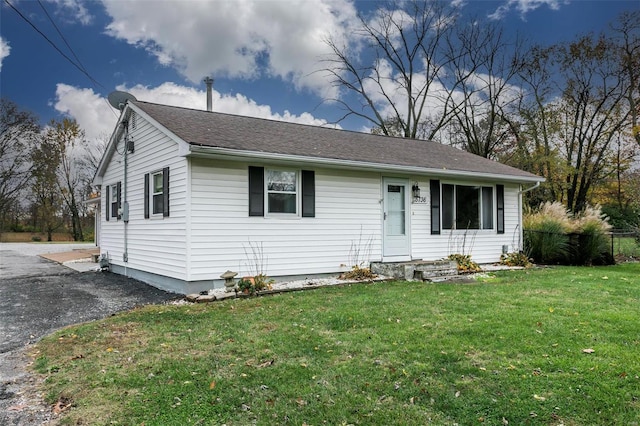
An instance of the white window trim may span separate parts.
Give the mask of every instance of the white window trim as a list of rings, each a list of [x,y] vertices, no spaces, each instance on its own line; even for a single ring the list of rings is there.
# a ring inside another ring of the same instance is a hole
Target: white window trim
[[[164,211],[154,212],[155,203],[154,202],[154,196],[157,195],[164,197],[164,178],[163,169],[160,169],[149,173],[149,186],[150,184],[149,193],[149,200],[146,201],[149,203],[149,218],[163,218]],[[161,180],[163,184],[163,188],[161,192],[156,193],[154,188],[155,178],[156,175],[159,175]],[[163,201],[163,210],[164,208],[164,199]]]
[[[264,210],[264,218],[268,217],[296,219],[301,217],[301,190],[300,186],[301,180],[301,170],[284,168],[264,167],[264,203],[265,201]],[[295,184],[296,188],[295,193],[296,197],[296,213],[286,213],[270,212],[269,205],[269,194],[272,193],[292,194],[295,192],[286,191],[273,191],[268,188],[269,184],[268,173],[270,171],[291,172],[295,173]]]
[[[119,214],[117,205],[118,203],[117,183],[110,185],[110,194],[109,207],[108,205],[109,211],[109,216],[112,218],[118,218]],[[114,202],[116,205],[116,213],[114,216],[113,211],[113,206]]]

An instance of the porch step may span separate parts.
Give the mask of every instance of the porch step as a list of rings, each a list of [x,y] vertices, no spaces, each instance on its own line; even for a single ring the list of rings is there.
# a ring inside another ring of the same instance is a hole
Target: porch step
[[[423,260],[414,260],[405,262],[372,262],[370,268],[373,273],[403,280],[438,281],[457,276],[458,274],[457,265],[456,261],[444,260],[427,261]]]

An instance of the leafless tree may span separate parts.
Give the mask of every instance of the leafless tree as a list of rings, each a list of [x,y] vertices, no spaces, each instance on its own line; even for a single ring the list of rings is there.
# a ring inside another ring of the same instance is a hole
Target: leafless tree
[[[58,162],[56,172],[56,185],[67,209],[71,217],[72,234],[75,241],[80,241],[84,239],[80,214],[81,203],[86,186],[80,159],[87,143],[84,137],[84,133],[75,120],[64,118],[60,121],[51,120],[44,137],[55,149],[58,155]]]
[[[626,98],[630,114],[631,128],[631,132],[638,146],[640,146],[640,11],[636,10],[622,13],[617,21],[612,24],[612,28],[614,32],[615,43],[619,54],[620,67],[624,76],[627,80],[628,90],[626,94]]]
[[[333,83],[345,95],[333,100],[344,108],[345,113],[339,121],[351,116],[356,116],[364,119],[381,134],[394,135],[399,133],[402,137],[431,139],[451,120],[450,101],[455,84],[448,69],[451,60],[447,55],[447,40],[451,37],[457,18],[457,11],[449,2],[413,0],[413,1],[392,3],[376,10],[373,16],[360,16],[358,29],[352,33],[351,45],[344,45],[333,38],[326,41],[333,53],[325,62],[327,71],[333,79]]]
[[[565,77],[566,85],[563,92],[564,120],[562,134],[564,154],[567,165],[571,167],[571,172],[567,176],[567,194],[566,204],[572,211],[577,212],[585,209],[591,187],[606,174],[612,172],[609,168],[612,144],[628,122],[629,110],[625,104],[627,98],[628,88],[617,62],[611,55],[615,48],[611,41],[602,36],[596,39],[590,36],[585,36],[576,42],[556,48],[561,73]]]
[[[628,128],[630,113],[626,103],[628,98],[628,81],[615,54],[617,45],[612,39],[603,35],[585,35],[572,42],[559,44],[545,48],[536,48],[530,54],[528,64],[520,74],[527,93],[527,100],[520,105],[520,118],[511,122],[510,126],[526,155],[542,175],[549,181],[546,187],[550,199],[561,201],[573,212],[582,211],[587,205],[593,188],[615,173],[616,142]]]
[[[40,137],[40,128],[37,117],[33,113],[20,109],[15,103],[3,97],[0,101],[0,224],[0,230],[4,229],[4,220],[11,207],[19,205],[19,199],[23,191],[27,186],[31,177],[30,151]]]
[[[518,36],[513,40],[508,40],[500,26],[493,22],[480,24],[474,21],[466,25],[460,26],[455,39],[449,44],[449,55],[453,71],[456,77],[458,95],[451,98],[454,118],[452,135],[457,135],[455,142],[469,152],[488,158],[495,157],[505,149],[504,145],[510,141],[511,135],[508,123],[508,116],[515,113],[521,90],[516,85],[516,78],[523,65],[524,44]]]
[[[31,182],[30,187],[30,198],[32,202],[32,208],[34,219],[34,225],[38,225],[41,230],[47,233],[47,241],[52,241],[52,234],[63,225],[62,212],[64,205],[57,181],[57,170],[60,159],[59,145],[49,138],[42,138],[41,142],[33,148],[30,154],[33,165]]]
[[[558,148],[558,134],[560,127],[558,104],[554,102],[557,96],[557,82],[555,82],[554,59],[551,49],[538,46],[534,46],[525,53],[526,61],[519,71],[521,95],[518,101],[517,114],[503,116],[507,123],[513,138],[510,152],[502,159],[510,164],[541,176],[546,179],[539,190],[529,196],[532,207],[543,201],[561,201],[564,187],[565,165]]]

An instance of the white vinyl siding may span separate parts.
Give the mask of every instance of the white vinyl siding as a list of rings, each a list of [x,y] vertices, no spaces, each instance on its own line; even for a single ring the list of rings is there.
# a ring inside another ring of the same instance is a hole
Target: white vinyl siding
[[[442,229],[441,235],[432,235],[430,225],[430,209],[429,196],[425,197],[428,202],[412,204],[412,239],[412,258],[417,259],[436,260],[458,253],[470,254],[473,260],[479,263],[490,263],[499,261],[503,245],[507,245],[509,251],[518,251],[519,229],[518,197],[519,185],[515,184],[505,184],[504,188],[505,226],[505,231],[502,235],[497,233],[495,223],[496,217],[495,210],[495,184],[490,182],[475,183],[486,187],[493,186],[492,218],[493,229],[452,230]],[[423,178],[418,180],[423,193],[428,192],[429,179]],[[474,184],[468,181],[461,181],[454,184],[467,185]]]
[[[261,247],[265,258],[263,266],[267,274],[273,276],[333,273],[351,268],[353,246],[371,246],[366,261],[381,259],[381,230],[380,175],[375,173],[363,173],[315,169],[315,217],[306,217],[283,215],[259,217],[248,216],[248,163],[226,163],[212,160],[192,159],[192,232],[190,280],[198,280],[216,278],[228,269],[239,272],[241,276],[250,274],[252,267],[252,247]]]
[[[101,252],[107,253],[112,263],[116,265],[140,270],[183,280],[187,280],[187,241],[186,237],[187,219],[187,160],[178,155],[178,147],[176,143],[146,121],[140,114],[136,119],[136,129],[130,131],[130,138],[135,141],[135,152],[128,154],[127,198],[129,205],[128,240],[127,244],[128,262],[123,262],[124,244],[124,221],[102,221]],[[168,166],[170,170],[169,192],[170,196],[170,217],[153,216],[151,220],[144,218],[144,175],[163,169]],[[122,203],[125,196],[123,151],[123,142],[121,138],[117,151],[111,160],[103,178],[104,182],[122,181]]]

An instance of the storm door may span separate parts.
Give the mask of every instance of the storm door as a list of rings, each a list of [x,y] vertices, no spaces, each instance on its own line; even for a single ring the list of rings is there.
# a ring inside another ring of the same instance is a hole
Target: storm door
[[[383,227],[384,231],[383,252],[384,257],[406,257],[410,256],[410,221],[409,182],[401,179],[383,178],[383,206],[384,210],[383,215]]]

